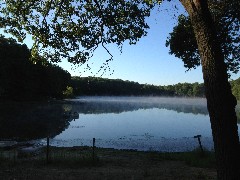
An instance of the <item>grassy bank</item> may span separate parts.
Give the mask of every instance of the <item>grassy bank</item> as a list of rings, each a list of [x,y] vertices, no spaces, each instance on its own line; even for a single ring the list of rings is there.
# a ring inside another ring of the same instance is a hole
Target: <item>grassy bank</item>
[[[92,154],[92,149],[89,147],[82,147],[62,148],[50,147],[49,162],[46,162],[46,154],[43,152],[34,156],[17,157],[11,156],[1,156],[0,167],[1,167],[0,176],[4,179],[215,179],[216,177],[214,154],[210,152],[206,152],[203,154],[197,150],[192,152],[174,153],[145,152],[122,150],[96,148],[94,160]]]

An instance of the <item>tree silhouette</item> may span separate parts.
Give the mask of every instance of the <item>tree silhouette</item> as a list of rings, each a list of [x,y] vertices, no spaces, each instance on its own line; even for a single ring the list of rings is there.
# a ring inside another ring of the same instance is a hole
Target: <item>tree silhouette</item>
[[[237,73],[239,69],[240,53],[240,41],[239,37],[240,15],[239,13],[240,3],[239,1],[234,1],[228,0],[215,2],[214,0],[209,0],[210,11],[214,19],[214,23],[216,30],[218,39],[220,42],[222,51],[224,55],[225,62],[227,65],[229,73]],[[184,62],[184,66],[188,69],[195,68],[200,65],[200,56],[198,50],[197,43],[191,23],[189,16],[183,15],[183,14],[178,17],[178,23],[170,34],[166,42],[166,46],[170,47],[169,53],[174,55],[179,58]]]
[[[0,99],[26,100],[34,99],[55,98],[59,98],[63,97],[63,92],[66,88],[71,78],[70,74],[61,68],[46,61],[39,56],[34,62],[30,60],[31,55],[30,51],[25,44],[22,45],[17,43],[14,39],[8,38],[3,37],[5,36],[0,35],[0,93]]]

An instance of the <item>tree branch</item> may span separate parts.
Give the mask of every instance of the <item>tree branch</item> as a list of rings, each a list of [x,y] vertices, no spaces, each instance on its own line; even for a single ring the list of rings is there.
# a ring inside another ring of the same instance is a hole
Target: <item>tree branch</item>
[[[55,14],[55,16],[53,21],[55,22],[57,19],[58,15],[60,12],[61,8],[63,4],[63,1],[65,0],[61,0],[59,4],[59,6],[58,10]]]

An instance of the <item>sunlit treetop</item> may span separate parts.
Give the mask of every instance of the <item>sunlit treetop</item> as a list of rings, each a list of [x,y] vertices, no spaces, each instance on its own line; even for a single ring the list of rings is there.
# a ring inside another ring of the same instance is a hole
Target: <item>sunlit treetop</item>
[[[124,41],[128,41],[131,44],[135,44],[139,39],[147,34],[147,30],[149,27],[145,21],[146,17],[150,16],[150,11],[153,7],[153,4],[148,1],[138,0],[43,0],[7,0],[1,3],[0,28],[4,28],[6,33],[10,33],[14,36],[21,42],[26,38],[26,34],[32,35],[34,42],[32,49],[32,55],[34,58],[38,53],[53,62],[60,62],[63,58],[74,64],[82,64],[88,61],[93,55],[94,50],[102,45],[111,56],[110,52],[105,47],[106,44],[113,43],[120,47],[120,50]]]

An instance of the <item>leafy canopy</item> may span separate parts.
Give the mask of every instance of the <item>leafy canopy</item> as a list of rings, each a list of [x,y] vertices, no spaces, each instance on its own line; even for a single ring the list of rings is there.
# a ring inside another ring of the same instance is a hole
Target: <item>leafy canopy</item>
[[[210,0],[209,5],[212,15],[214,18],[215,25],[217,32],[218,40],[220,41],[223,53],[224,53],[225,61],[230,72],[237,73],[240,67],[240,14],[240,1],[236,0],[224,0],[218,1]],[[184,66],[189,69],[194,68],[200,65],[200,56],[198,50],[197,44],[191,24],[189,16],[181,15],[178,18],[178,24],[174,27],[173,31],[168,38],[165,45],[170,47],[170,54],[173,54],[184,62]]]
[[[149,27],[145,21],[145,17],[150,16],[150,11],[153,7],[153,4],[142,0],[48,0],[44,1],[40,0],[7,0],[1,3],[0,24],[0,28],[4,28],[6,32],[11,34],[18,38],[19,41],[23,41],[28,33],[33,36],[34,43],[32,51],[32,56],[40,54],[53,62],[58,62],[65,58],[70,62],[74,64],[82,64],[89,60],[92,56],[95,49],[102,45],[111,56],[110,52],[104,46],[109,43],[114,43],[121,48],[124,41],[128,40],[130,44],[135,44],[141,37],[145,36]],[[104,64],[107,65],[109,60],[112,60],[112,57]]]

